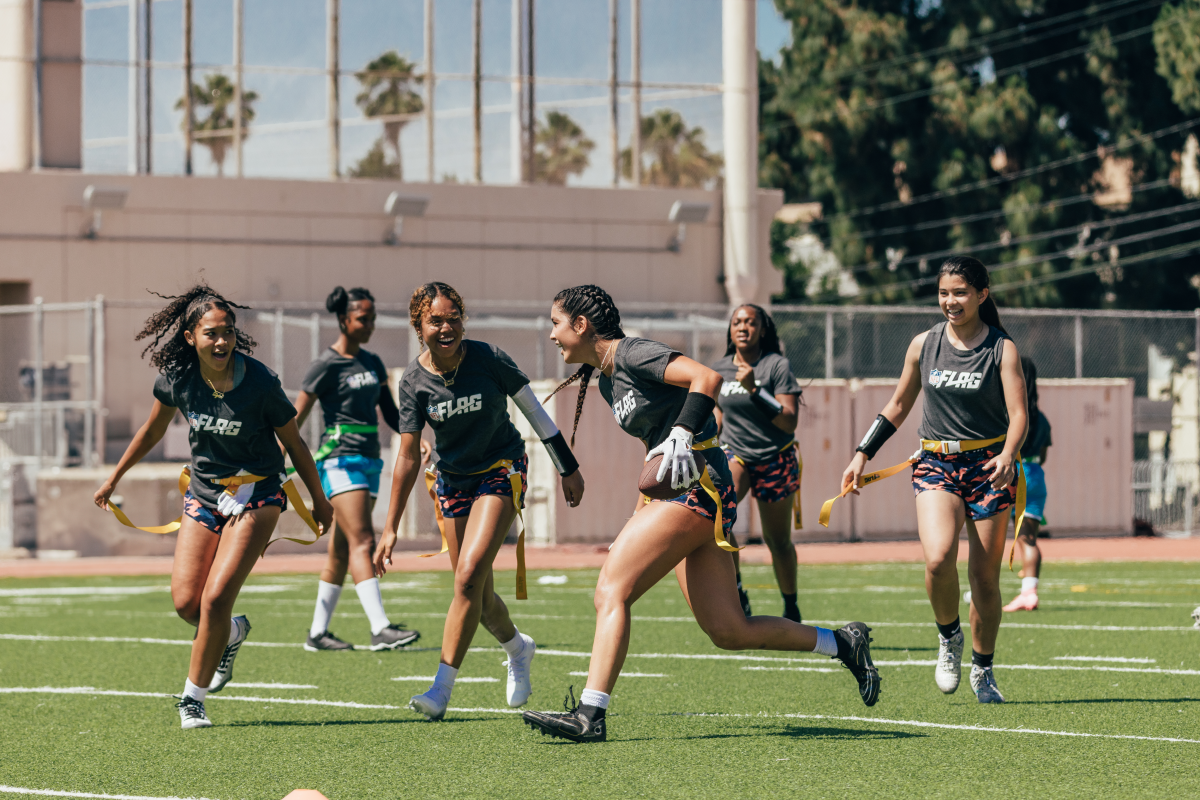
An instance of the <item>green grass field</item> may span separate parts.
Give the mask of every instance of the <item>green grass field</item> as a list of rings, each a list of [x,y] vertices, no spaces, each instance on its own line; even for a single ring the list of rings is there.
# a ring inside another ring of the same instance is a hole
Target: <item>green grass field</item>
[[[806,654],[726,653],[716,650],[696,626],[673,580],[664,581],[636,606],[631,653],[610,710],[608,744],[583,746],[536,736],[505,708],[501,649],[482,629],[464,665],[446,721],[428,724],[404,706],[435,671],[450,578],[445,572],[387,576],[383,593],[390,616],[424,632],[416,651],[307,654],[300,646],[311,617],[315,576],[252,578],[237,607],[252,620],[253,632],[236,665],[234,685],[207,703],[215,728],[182,732],[170,695],[182,691],[192,630],[174,616],[165,578],[0,580],[0,797],[17,788],[149,797],[280,798],[297,788],[316,788],[333,800],[374,797],[979,797],[1200,796],[1200,632],[1191,628],[1190,610],[1200,601],[1200,573],[1188,564],[1053,564],[1046,567],[1039,612],[1010,615],[1001,631],[996,672],[1007,705],[978,706],[966,680],[952,697],[938,692],[932,674],[937,642],[918,564],[802,567],[801,608],[807,620],[871,622],[884,693],[875,708],[863,707],[850,674],[827,659]],[[516,621],[543,649],[533,663],[533,708],[557,709],[569,684],[582,689],[593,628],[591,597],[596,571],[569,571],[564,585],[538,585],[532,573],[529,602],[509,601]],[[347,641],[370,641],[356,595],[347,587],[332,628]],[[754,567],[744,573],[758,612],[779,613],[770,569]],[[1019,581],[1005,570],[1004,598],[1011,598]],[[511,592],[511,572],[496,581]]]

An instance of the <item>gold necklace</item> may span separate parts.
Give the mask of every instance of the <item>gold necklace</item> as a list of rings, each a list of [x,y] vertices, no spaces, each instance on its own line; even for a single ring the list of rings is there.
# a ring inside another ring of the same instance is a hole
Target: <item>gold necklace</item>
[[[443,380],[444,387],[448,388],[454,385],[457,374],[465,357],[465,346],[460,341],[460,357],[453,371],[453,374],[448,381],[444,373],[439,370],[436,374]],[[430,356],[430,362],[436,371],[437,367],[433,359],[431,351]]]
[[[225,393],[218,390],[216,388],[212,381],[205,377],[205,380],[208,384],[212,390],[212,394],[213,398],[218,399],[224,399]]]
[[[617,344],[616,342],[612,342],[607,350],[604,358],[603,358],[600,366],[600,370],[603,375],[605,367],[616,348]]]

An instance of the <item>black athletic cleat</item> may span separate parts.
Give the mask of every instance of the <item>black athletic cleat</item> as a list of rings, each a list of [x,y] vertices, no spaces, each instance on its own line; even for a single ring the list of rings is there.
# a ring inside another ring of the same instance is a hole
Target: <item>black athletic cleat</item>
[[[248,637],[251,627],[246,616],[240,615],[233,618],[232,623],[238,627],[240,636],[233,644],[229,644],[224,650],[217,669],[211,682],[208,691],[212,693],[220,692],[232,679],[232,668],[236,657],[242,645]]]
[[[802,623],[802,617],[798,605],[785,605],[785,606],[782,616],[784,618],[797,623]]]
[[[737,587],[740,604],[745,615],[748,618],[753,615],[750,600],[747,594],[740,584]]]
[[[833,632],[838,640],[838,654],[835,658],[849,669],[858,682],[860,695],[865,705],[869,707],[875,705],[880,695],[880,676],[870,656],[870,629],[864,622],[853,622]]]
[[[353,650],[354,646],[350,643],[341,640],[330,631],[326,631],[314,638],[310,632],[307,637],[304,649],[309,652],[328,651],[342,651]]]
[[[373,634],[370,649],[374,651],[398,649],[412,644],[420,639],[420,631],[408,630],[401,624],[391,624],[378,634]]]
[[[563,702],[567,713],[527,711],[522,713],[523,721],[540,734],[580,743],[606,742],[606,724],[603,710],[585,706],[579,706],[575,701],[572,687],[568,696]],[[590,712],[599,712],[599,716],[594,717]]]

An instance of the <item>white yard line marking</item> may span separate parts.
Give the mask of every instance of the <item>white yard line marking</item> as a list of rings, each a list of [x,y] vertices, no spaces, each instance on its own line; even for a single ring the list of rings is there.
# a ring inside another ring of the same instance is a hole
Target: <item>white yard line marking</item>
[[[92,793],[45,789],[37,789],[0,785],[0,793],[45,796],[80,798],[96,798],[104,800],[208,800],[205,798],[198,798],[158,797],[117,794]]]
[[[150,586],[110,586],[106,587],[84,586],[62,587],[40,587],[0,589],[0,597],[26,597],[43,596],[56,597],[79,596],[124,595],[137,595],[170,591],[170,585],[154,585]],[[240,594],[255,594],[284,592],[292,590],[293,586],[276,584],[254,584],[242,586]]]
[[[1097,656],[1059,656],[1052,659],[1058,661],[1086,661],[1151,664],[1156,663],[1156,659],[1145,658],[1110,657]]]
[[[307,689],[319,689],[317,685],[296,684],[282,683],[270,683],[248,682],[244,683],[238,682],[230,682],[225,685],[232,688],[253,688],[276,689],[302,690]]]
[[[1082,666],[1060,665],[1008,664],[997,662],[994,667],[998,670],[1075,671],[1092,671],[1193,676],[1200,675],[1200,670],[1120,667],[1115,667],[1092,665]],[[935,666],[937,660],[886,661],[874,661],[876,666]],[[771,667],[745,666],[741,670],[762,671],[819,671],[809,667]]]
[[[105,643],[132,643],[178,645],[192,646],[194,640],[183,640],[129,637],[97,637],[0,634],[0,640],[8,640],[46,642],[82,642]],[[248,641],[242,644],[246,646],[280,647],[284,648],[303,647],[302,642],[288,643]]]
[[[493,677],[460,677],[456,678],[455,683],[498,683],[500,679]],[[434,681],[434,676],[399,676],[391,679],[393,681],[430,682]]]
[[[1107,632],[1148,632],[1171,631],[1197,631],[1193,626],[1127,626],[1018,623],[1003,622],[1001,628],[1090,631]],[[933,628],[933,621],[928,622],[865,622],[872,628],[896,627]],[[848,620],[805,620],[806,624],[837,626],[847,624]],[[962,627],[966,628],[970,625],[963,621]]]
[[[620,675],[621,678],[663,678],[668,677],[666,674],[658,673],[623,672]],[[586,677],[589,674],[585,671],[573,671],[568,674],[574,676]]]
[[[686,716],[748,718],[756,719],[769,718],[824,720],[835,721],[851,721],[889,725],[991,733],[1007,733],[1070,737],[1113,739],[1179,743],[1200,744],[1200,740],[1169,737],[1158,737],[1118,734],[1108,734],[1077,732],[1024,728],[1000,728],[984,726],[937,723],[912,720],[898,720],[852,716],[840,716],[793,714],[759,715],[743,714],[705,714],[699,713]]]

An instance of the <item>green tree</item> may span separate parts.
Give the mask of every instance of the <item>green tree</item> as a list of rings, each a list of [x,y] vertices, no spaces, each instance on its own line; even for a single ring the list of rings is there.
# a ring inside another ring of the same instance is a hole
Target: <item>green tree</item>
[[[1165,5],[1154,26],[1154,42],[1157,55],[1157,71],[1170,85],[1173,100],[1183,111],[1191,113],[1200,111],[1200,0],[1184,0],[1177,6]]]
[[[375,141],[366,155],[350,168],[349,173],[351,177],[360,178],[374,178],[397,179],[401,178],[399,161],[389,161],[383,140],[381,137]]]
[[[1063,272],[1108,264],[1111,243],[1187,220],[1188,215],[1168,211],[1184,199],[1170,181],[1188,130],[1142,142],[1135,137],[1186,121],[1183,98],[1195,95],[1195,39],[1163,35],[1180,27],[1171,15],[1192,16],[1200,0],[1157,6],[1132,5],[1101,14],[1086,0],[1032,3],[1027,0],[957,0],[938,4],[887,0],[775,0],[792,26],[794,41],[782,51],[779,67],[764,61],[760,67],[760,182],[783,188],[789,201],[820,201],[825,214],[811,227],[863,289],[853,302],[894,302],[931,296],[937,264],[950,252],[969,252],[993,267],[993,284],[1014,287],[997,292],[999,302],[1024,305],[1192,307],[1197,296],[1186,280],[1199,268],[1195,259],[1154,258],[1126,269],[1100,269],[1068,279],[1045,281]],[[1189,241],[1187,232],[1114,245],[1121,259]],[[1145,210],[1161,216],[1116,226],[1112,219]],[[798,299],[799,275],[786,281],[790,298]],[[1154,71],[1178,76],[1175,86]],[[1158,17],[1157,37],[1146,32]]]
[[[225,75],[218,73],[205,75],[203,86],[194,83],[191,88],[191,97],[194,118],[193,130],[197,135],[196,142],[209,150],[219,176],[223,176],[223,166],[228,150],[233,144],[233,131],[235,123],[232,107],[234,103],[235,86]],[[253,105],[260,96],[255,92],[243,90],[241,101],[241,134],[243,141],[249,136],[249,127],[255,116]],[[180,98],[174,106],[178,111],[184,108],[184,98]],[[186,130],[187,122],[186,118],[180,125]]]
[[[648,165],[643,164],[641,183],[658,186],[692,188],[708,187],[719,181],[723,165],[722,155],[709,152],[705,143],[705,133],[701,127],[688,128],[679,112],[669,109],[658,109],[652,115],[641,118],[642,157],[650,159]],[[630,147],[621,151],[621,171],[626,178],[632,178],[632,152]]]
[[[569,175],[580,175],[587,169],[595,144],[572,118],[560,112],[549,111],[544,123],[539,120],[536,127],[534,162],[535,181],[555,185],[565,185]]]
[[[379,158],[372,151],[351,170],[352,174],[368,177],[392,177],[403,180],[403,170],[399,139],[403,128],[411,119],[412,115],[421,113],[424,109],[422,98],[412,87],[423,83],[423,76],[416,75],[416,65],[400,55],[396,50],[389,50],[370,62],[356,76],[362,88],[355,100],[365,117],[382,120],[384,129],[384,138],[394,154],[394,163],[385,169],[377,168],[374,174],[364,175],[359,173],[372,170],[371,163]]]

